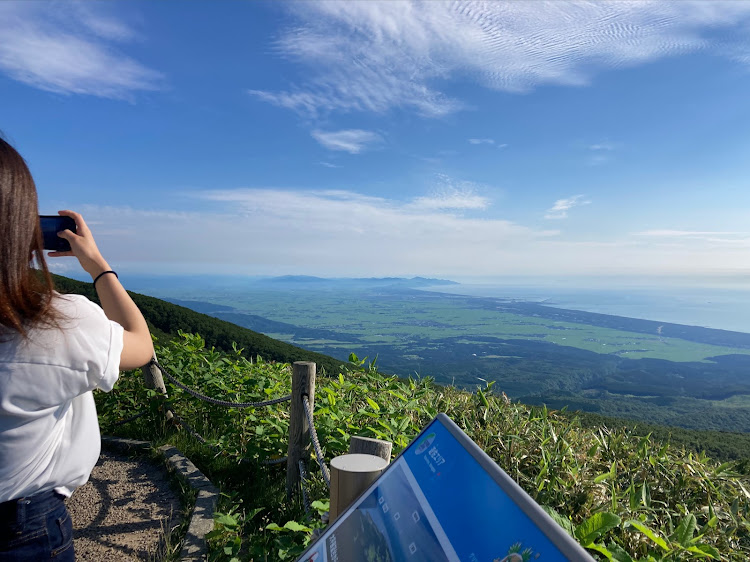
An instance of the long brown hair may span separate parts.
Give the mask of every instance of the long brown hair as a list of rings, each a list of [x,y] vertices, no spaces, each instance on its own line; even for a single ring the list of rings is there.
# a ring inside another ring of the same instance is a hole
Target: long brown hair
[[[43,253],[43,241],[38,215],[38,202],[35,184],[25,161],[13,147],[0,138],[0,335],[4,332],[15,332],[26,338],[31,325],[56,325],[57,313],[52,306],[53,284]],[[32,261],[36,261],[37,271],[32,266]]]

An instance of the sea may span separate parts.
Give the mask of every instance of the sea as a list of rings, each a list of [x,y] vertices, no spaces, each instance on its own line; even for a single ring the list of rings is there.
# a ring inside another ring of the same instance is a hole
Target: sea
[[[554,307],[620,316],[750,333],[750,287],[716,288],[682,287],[585,288],[538,286],[523,286],[461,283],[456,285],[429,286],[428,290],[472,296],[490,297],[538,303]]]

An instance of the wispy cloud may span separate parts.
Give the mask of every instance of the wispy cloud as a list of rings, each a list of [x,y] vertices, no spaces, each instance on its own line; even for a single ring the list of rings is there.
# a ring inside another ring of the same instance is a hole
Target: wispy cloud
[[[129,41],[137,38],[138,34],[129,26],[111,13],[110,6],[78,1],[66,3],[65,8],[56,15],[58,19],[66,19],[74,26],[79,24],[84,26],[95,35],[104,39],[116,41]]]
[[[680,230],[658,229],[642,231],[633,234],[639,236],[661,237],[700,238],[714,236],[741,236],[746,237],[750,236],[750,233],[746,232],[712,231],[692,231]]]
[[[62,275],[68,275],[75,272],[79,270],[78,264],[68,261],[63,261],[52,259],[47,259],[46,261],[49,269],[51,272]]]
[[[490,145],[494,145],[495,144],[495,140],[490,138],[471,138],[467,140],[470,144],[477,145],[486,144]]]
[[[614,152],[618,147],[615,143],[607,141],[596,143],[588,146],[588,156],[587,163],[591,166],[596,166],[605,164],[612,161]]]
[[[408,208],[420,210],[452,210],[456,211],[471,210],[486,210],[490,204],[490,200],[486,197],[479,194],[480,190],[488,190],[488,188],[477,183],[461,180],[456,180],[444,174],[438,174],[431,195],[415,198]]]
[[[643,237],[668,243],[693,245],[700,243],[713,246],[736,247],[750,247],[750,232],[716,231],[695,231],[681,230],[656,229],[632,233],[634,236]]]
[[[369,146],[382,142],[382,137],[378,134],[371,131],[356,129],[349,130],[329,131],[315,130],[310,133],[321,145],[331,150],[344,151],[353,154],[357,154],[361,152]]]
[[[319,165],[329,168],[340,168],[343,166],[335,164],[334,164],[330,162],[322,161],[318,163],[321,164]]]
[[[136,38],[136,33],[128,26],[107,12],[108,6],[97,3],[82,3],[0,2],[0,71],[13,79],[43,90],[66,94],[84,94],[113,99],[132,99],[134,92],[160,89],[164,76],[119,51],[115,45]]]
[[[557,200],[551,208],[546,211],[545,219],[564,219],[568,217],[568,211],[575,207],[583,205],[590,204],[590,201],[585,199],[585,196],[579,194],[571,197]]]
[[[615,149],[615,145],[611,143],[607,142],[603,142],[601,143],[593,144],[588,147],[592,151],[612,151]]]
[[[441,116],[462,108],[462,102],[443,93],[439,88],[449,80],[470,80],[491,89],[522,93],[543,84],[584,85],[603,69],[640,65],[661,58],[700,51],[745,61],[738,53],[747,53],[747,39],[738,39],[733,48],[712,43],[709,34],[718,27],[733,27],[750,19],[750,3],[646,0],[639,2],[479,2],[408,1],[384,2],[372,0],[365,2],[301,2],[285,4],[295,21],[280,37],[274,46],[281,56],[310,66],[312,78],[285,91],[249,90],[260,99],[310,116],[335,110],[384,112],[393,108],[407,108],[429,117]]]
[[[89,220],[103,254],[126,270],[152,273],[277,274],[295,272],[327,276],[352,275],[424,275],[463,276],[599,274],[704,274],[726,270],[729,263],[750,270],[746,262],[748,247],[697,241],[666,244],[647,236],[618,238],[599,233],[595,240],[568,241],[557,229],[540,230],[491,216],[477,208],[481,216],[466,216],[441,206],[420,206],[411,201],[403,201],[338,190],[313,191],[249,188],[190,193],[201,200],[201,211],[192,212],[69,204],[64,206],[80,209]]]
[[[537,230],[497,218],[468,218],[454,212],[455,207],[481,209],[486,203],[468,196],[434,197],[420,201],[403,201],[342,190],[321,190],[317,191],[246,188],[241,189],[192,192],[188,196],[200,198],[202,211],[190,213],[87,206],[82,209],[84,216],[97,217],[99,224],[91,224],[102,251],[112,259],[154,271],[200,270],[267,273],[293,270],[332,274],[365,274],[418,273],[483,269],[490,263],[507,263],[512,254],[529,251],[526,245],[555,237],[555,231]],[[141,249],[145,244],[150,248],[145,259]],[[201,235],[195,235],[195,224],[200,224]],[[146,232],[146,224],[153,224],[153,228]]]
[[[612,157],[607,154],[600,153],[596,153],[589,156],[587,161],[586,161],[589,166],[598,166],[606,164],[612,161]]]
[[[479,197],[464,193],[438,194],[409,202],[370,196],[348,191],[291,191],[248,189],[209,191],[198,194],[201,198],[227,205],[243,216],[237,228],[243,230],[243,239],[275,240],[270,247],[265,243],[262,251],[251,243],[245,251],[254,255],[268,251],[266,259],[276,263],[297,264],[301,269],[323,259],[327,261],[345,259],[349,266],[356,267],[376,263],[377,271],[433,271],[444,260],[467,265],[473,259],[480,260],[481,252],[499,253],[504,240],[521,243],[555,235],[545,231],[537,231],[505,220],[466,218],[454,213],[456,209],[483,209],[487,203]]]
[[[427,196],[414,199],[413,204],[414,208],[419,208],[427,210],[485,210],[489,205],[489,199],[476,194],[468,192],[454,191],[456,192],[445,192],[431,196]]]

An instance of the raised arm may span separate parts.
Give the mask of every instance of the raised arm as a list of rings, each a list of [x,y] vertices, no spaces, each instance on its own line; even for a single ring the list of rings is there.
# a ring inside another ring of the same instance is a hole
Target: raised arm
[[[107,274],[99,278],[95,286],[103,310],[107,318],[120,324],[124,330],[123,349],[120,360],[120,371],[139,367],[147,363],[153,355],[153,346],[151,336],[144,317],[115,275]],[[68,240],[71,246],[71,252],[50,252],[49,257],[68,256],[75,256],[85,271],[94,279],[102,273],[111,269],[109,265],[100,252],[88,227],[80,214],[67,210],[61,210],[58,214],[74,218],[76,225],[77,233],[66,230],[57,235]]]

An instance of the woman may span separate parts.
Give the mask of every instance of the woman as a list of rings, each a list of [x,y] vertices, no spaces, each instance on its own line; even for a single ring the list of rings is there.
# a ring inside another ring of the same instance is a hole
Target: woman
[[[121,370],[134,369],[148,362],[154,350],[145,319],[99,251],[83,217],[71,211],[58,212],[75,220],[77,233],[66,230],[57,235],[69,241],[72,251],[49,253],[50,257],[75,256],[94,282],[102,308],[82,296],[56,294],[45,262],[35,185],[23,158],[6,142],[0,139],[0,562],[53,559],[66,562],[75,560],[72,538],[72,523],[63,501],[73,490],[87,481],[100,453],[100,438],[92,389],[111,390]]]

